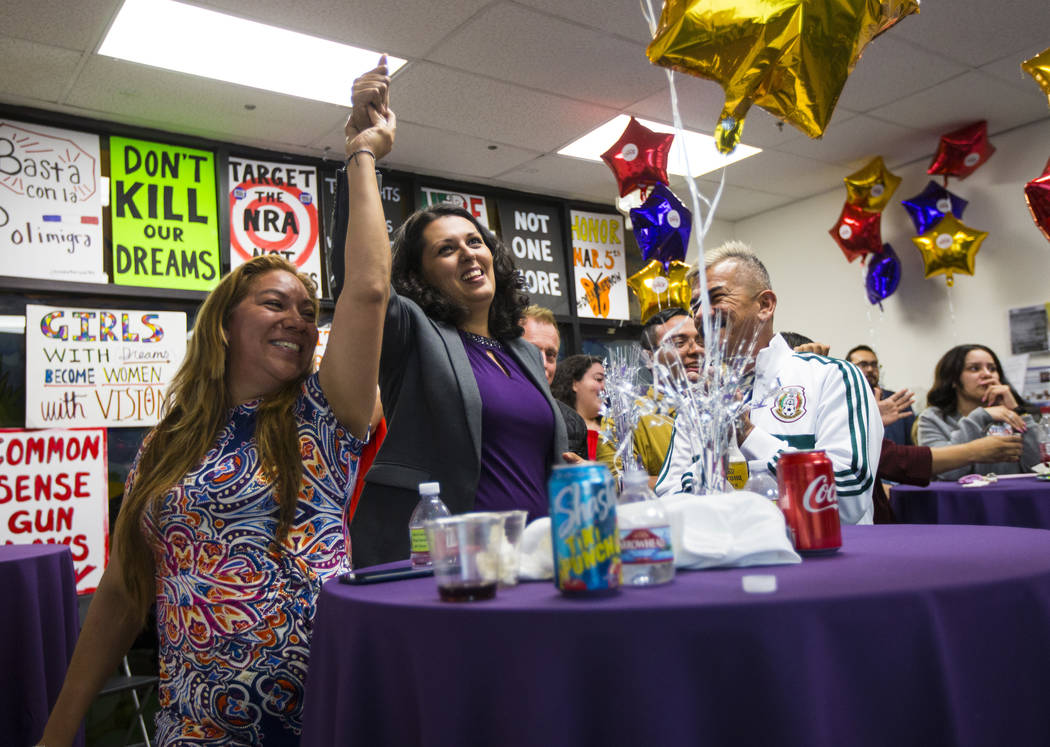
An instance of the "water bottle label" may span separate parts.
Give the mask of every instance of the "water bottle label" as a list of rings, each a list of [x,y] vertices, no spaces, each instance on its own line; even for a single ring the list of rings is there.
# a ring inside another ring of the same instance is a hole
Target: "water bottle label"
[[[663,563],[672,563],[674,559],[671,541],[671,531],[670,526],[664,526],[628,529],[620,529],[621,561],[623,565]]]
[[[409,529],[410,537],[410,549],[412,553],[429,553],[429,547],[425,530],[421,527],[418,527]]]
[[[739,490],[743,489],[749,478],[749,473],[747,461],[741,461],[737,462],[729,462],[726,473],[727,479],[734,489]]]

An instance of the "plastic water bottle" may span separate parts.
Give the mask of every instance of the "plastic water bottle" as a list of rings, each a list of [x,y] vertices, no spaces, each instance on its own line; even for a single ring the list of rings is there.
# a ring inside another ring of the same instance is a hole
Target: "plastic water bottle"
[[[623,477],[623,489],[619,498],[619,505],[644,503],[640,510],[618,512],[618,522],[621,556],[621,578],[623,586],[650,586],[666,583],[672,580],[675,573],[674,558],[671,540],[671,530],[665,510],[648,485],[648,475],[640,470],[626,471]]]
[[[776,502],[779,496],[777,479],[764,469],[753,474],[744,486],[744,490],[755,493],[772,501]]]
[[[450,511],[440,498],[440,486],[438,482],[419,483],[420,499],[411,515],[408,526],[410,542],[410,557],[412,567],[428,567],[432,565],[430,550],[424,526],[426,521],[450,516]]]
[[[730,434],[728,448],[726,454],[726,478],[734,490],[743,490],[749,479],[749,472],[748,463],[739,446],[734,432]]]

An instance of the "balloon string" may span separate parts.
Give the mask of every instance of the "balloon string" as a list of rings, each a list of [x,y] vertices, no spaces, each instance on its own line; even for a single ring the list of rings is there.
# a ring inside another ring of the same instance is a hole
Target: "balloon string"
[[[665,67],[664,71],[668,80],[671,108],[676,141],[680,143],[686,171],[685,180],[688,186],[694,219],[693,226],[697,242],[699,271],[697,276],[701,309],[702,333],[704,341],[711,341],[710,306],[709,294],[703,265],[704,255],[704,238],[711,227],[713,218],[722,195],[725,182],[725,167],[723,167],[718,188],[713,198],[709,200],[700,193],[691,174],[688,149],[685,145],[684,127],[680,113],[673,71]],[[640,0],[643,16],[648,24],[651,36],[656,35],[657,19],[652,7],[651,0]],[[707,211],[705,218],[700,208],[701,200],[706,205]]]
[[[958,343],[958,331],[956,323],[956,318],[953,299],[954,290],[952,285],[947,285],[947,294],[950,316],[950,320],[952,331],[953,342]]]

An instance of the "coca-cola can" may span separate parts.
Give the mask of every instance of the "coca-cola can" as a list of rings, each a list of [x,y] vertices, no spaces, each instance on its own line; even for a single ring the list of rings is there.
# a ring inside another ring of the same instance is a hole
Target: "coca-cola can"
[[[793,545],[798,552],[803,555],[833,553],[841,547],[841,534],[834,475],[831,461],[823,450],[791,452],[782,454],[777,464],[778,487],[779,491],[778,504],[784,514]]]

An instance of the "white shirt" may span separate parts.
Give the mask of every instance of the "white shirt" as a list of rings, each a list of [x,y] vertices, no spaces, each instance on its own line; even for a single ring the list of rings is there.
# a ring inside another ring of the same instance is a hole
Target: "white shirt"
[[[845,361],[807,353],[794,353],[779,334],[757,355],[750,416],[754,428],[740,447],[752,474],[764,469],[774,474],[780,454],[788,451],[816,449],[825,451],[831,462],[835,478],[840,516],[844,523],[873,523],[872,493],[880,456],[883,428],[875,398],[859,369]],[[694,464],[687,434],[676,429],[668,457],[654,490],[659,495],[682,491],[691,481]]]

